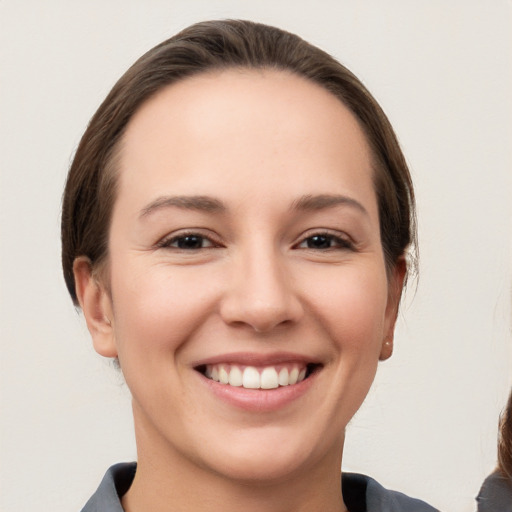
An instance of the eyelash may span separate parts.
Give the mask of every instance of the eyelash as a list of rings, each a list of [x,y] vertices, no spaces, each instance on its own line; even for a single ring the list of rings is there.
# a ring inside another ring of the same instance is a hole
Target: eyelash
[[[164,238],[155,245],[159,248],[165,248],[186,251],[196,251],[221,247],[223,245],[211,237],[197,232],[190,231],[178,234],[168,238]],[[355,250],[354,243],[350,240],[328,232],[312,232],[309,236],[305,237],[298,243],[293,246],[293,249],[306,249],[315,251],[346,250]],[[173,245],[184,241],[188,238],[193,245],[193,239],[200,243],[202,247],[181,247]],[[320,242],[332,244],[327,247],[300,247],[304,244],[308,244],[315,239]],[[203,246],[205,241],[210,245]]]
[[[311,250],[327,251],[334,250],[355,250],[354,243],[350,239],[341,237],[329,232],[313,232],[306,237],[302,239],[299,243],[294,246],[294,248],[299,248]],[[328,243],[335,244],[328,247],[302,247],[300,246],[311,241],[316,238],[317,239],[322,239]]]
[[[164,238],[155,245],[159,248],[168,248],[177,250],[188,251],[195,251],[214,248],[221,247],[221,244],[215,241],[211,236],[207,236],[203,234],[196,232],[191,231],[189,232],[183,232],[173,236],[169,238]],[[187,247],[189,248],[174,246],[172,244],[176,244],[187,239],[196,239],[204,243],[205,241],[210,244],[206,247]]]

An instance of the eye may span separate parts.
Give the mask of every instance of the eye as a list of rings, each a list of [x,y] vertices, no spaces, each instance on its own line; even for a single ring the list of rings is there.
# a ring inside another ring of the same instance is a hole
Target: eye
[[[209,248],[217,246],[211,239],[203,235],[195,233],[186,233],[177,235],[164,239],[156,245],[160,248],[169,248],[192,251]]]
[[[304,249],[322,250],[337,249],[353,249],[353,243],[347,239],[328,233],[316,233],[306,238],[296,246],[299,248]]]

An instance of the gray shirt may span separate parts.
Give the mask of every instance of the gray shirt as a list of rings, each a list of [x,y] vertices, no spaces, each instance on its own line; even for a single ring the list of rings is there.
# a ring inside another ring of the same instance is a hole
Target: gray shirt
[[[344,473],[342,477],[342,487],[344,501],[350,512],[437,512],[434,508],[422,501],[410,498],[401,493],[388,490],[383,487],[374,480],[366,476],[353,473]],[[97,490],[84,507],[81,512],[124,512],[119,498],[124,495],[131,485],[136,471],[136,463],[120,463],[109,468]]]
[[[477,497],[478,512],[512,512],[512,481],[497,471],[496,472],[487,477],[483,484]]]

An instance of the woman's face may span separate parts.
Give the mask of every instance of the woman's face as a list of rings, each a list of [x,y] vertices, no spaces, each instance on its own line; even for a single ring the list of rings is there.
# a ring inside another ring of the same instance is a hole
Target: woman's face
[[[279,478],[340,462],[345,427],[362,402],[374,377],[378,360],[390,355],[393,328],[403,270],[395,270],[388,281],[381,244],[377,203],[373,185],[371,157],[365,138],[353,115],[334,96],[316,85],[282,71],[230,71],[200,75],[166,88],[144,104],[130,122],[122,144],[118,195],[113,212],[109,243],[109,293],[91,293],[94,313],[84,306],[97,350],[104,355],[117,356],[132,394],[139,458],[152,453],[232,478],[262,480]]]

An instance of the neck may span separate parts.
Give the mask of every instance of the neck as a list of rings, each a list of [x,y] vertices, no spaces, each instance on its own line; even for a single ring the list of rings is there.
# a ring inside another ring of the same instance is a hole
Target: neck
[[[137,446],[139,455],[137,470],[132,486],[122,499],[122,504],[125,512],[207,512],[239,512],[242,507],[245,512],[308,512],[321,510],[325,512],[346,512],[341,493],[340,475],[341,459],[341,449],[335,456],[312,463],[306,468],[267,480],[255,479],[240,480],[220,474],[184,456],[164,442],[155,444],[153,435],[151,444],[140,428],[136,430]]]

